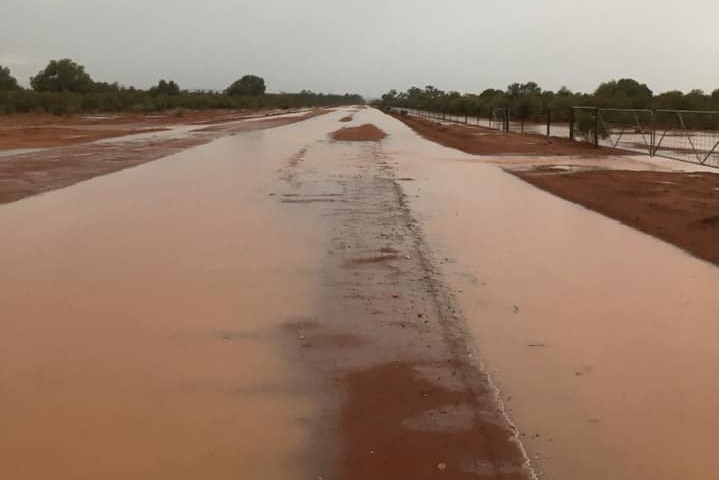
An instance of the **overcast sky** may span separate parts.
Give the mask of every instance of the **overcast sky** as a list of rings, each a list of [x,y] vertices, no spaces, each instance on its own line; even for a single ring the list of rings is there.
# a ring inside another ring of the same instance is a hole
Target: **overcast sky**
[[[513,82],[536,81],[542,88],[557,89],[566,84],[571,90],[591,91],[602,81],[629,76],[648,84],[655,92],[698,88],[711,91],[719,87],[719,36],[716,25],[719,14],[719,0],[249,0],[3,0],[0,24],[0,65],[8,66],[21,83],[28,85],[28,77],[44,67],[49,59],[68,57],[84,65],[94,79],[147,88],[161,78],[174,79],[181,87],[221,89],[243,74],[252,73],[265,77],[270,91],[297,91],[304,88],[316,91],[355,92],[374,97],[392,88],[432,85],[445,90],[477,92],[489,87],[502,88]]]

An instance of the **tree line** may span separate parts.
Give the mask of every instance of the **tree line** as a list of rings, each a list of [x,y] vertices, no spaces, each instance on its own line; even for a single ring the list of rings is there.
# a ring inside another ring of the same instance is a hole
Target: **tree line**
[[[633,79],[625,79],[602,82],[593,93],[574,92],[563,86],[559,91],[543,90],[536,82],[514,83],[503,90],[489,88],[478,94],[453,91],[445,92],[433,86],[421,88],[415,86],[402,93],[393,89],[383,95],[377,104],[386,107],[398,107],[430,110],[452,114],[491,117],[493,111],[498,108],[507,108],[513,118],[531,121],[544,121],[547,111],[551,111],[552,118],[557,121],[567,121],[569,117],[569,106],[586,106],[610,108],[645,109],[702,110],[712,110],[719,111],[719,88],[710,93],[699,90],[692,90],[687,93],[675,90],[655,95],[648,86]]]
[[[123,111],[144,112],[190,109],[226,109],[293,108],[323,106],[332,106],[364,103],[364,99],[358,94],[326,94],[303,90],[298,93],[267,93],[264,79],[256,75],[246,75],[236,80],[223,91],[190,91],[181,89],[175,81],[163,79],[147,90],[122,86],[118,82],[110,83],[93,80],[84,67],[70,59],[50,60],[47,66],[30,79],[30,89],[23,88],[12,75],[10,69],[0,65],[0,114],[39,112],[60,115],[87,112],[119,112]]]

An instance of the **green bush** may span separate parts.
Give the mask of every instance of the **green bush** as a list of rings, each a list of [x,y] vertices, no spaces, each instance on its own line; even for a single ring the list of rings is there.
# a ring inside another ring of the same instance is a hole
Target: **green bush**
[[[575,112],[575,133],[587,141],[593,142],[595,129],[597,123],[595,120],[594,113],[579,110]],[[608,133],[603,124],[599,121],[598,130],[598,134],[599,138],[604,139],[608,138]]]

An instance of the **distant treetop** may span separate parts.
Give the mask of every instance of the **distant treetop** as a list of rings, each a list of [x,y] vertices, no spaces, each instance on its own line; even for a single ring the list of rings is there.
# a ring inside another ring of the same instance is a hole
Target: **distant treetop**
[[[156,86],[150,88],[149,93],[152,95],[180,95],[180,89],[179,85],[172,80],[168,81],[161,79]]]
[[[0,64],[0,91],[8,91],[20,89],[16,79],[12,76],[8,67],[4,67]]]
[[[261,77],[254,75],[246,75],[231,84],[224,92],[230,95],[253,96],[263,95],[266,90],[265,80]]]
[[[30,79],[31,86],[36,91],[63,92],[69,92],[84,93],[89,91],[93,84],[91,77],[85,71],[83,66],[76,63],[70,59],[62,59],[60,60],[51,60],[48,65],[35,76]]]

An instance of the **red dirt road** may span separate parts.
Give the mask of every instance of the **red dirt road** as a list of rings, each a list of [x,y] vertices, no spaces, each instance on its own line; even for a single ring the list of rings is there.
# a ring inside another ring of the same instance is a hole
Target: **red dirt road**
[[[278,128],[246,128],[246,122],[231,122],[190,134],[208,143],[150,163],[0,207],[0,259],[2,307],[0,318],[0,419],[0,464],[8,478],[76,480],[237,479],[533,479],[535,471],[559,480],[710,478],[715,469],[714,438],[719,419],[711,407],[719,401],[719,389],[709,379],[719,358],[714,340],[719,302],[710,290],[719,280],[715,267],[654,239],[544,192],[477,158],[424,141],[398,121],[370,108],[354,112],[356,125],[372,125],[387,136],[330,141],[347,109]],[[92,154],[125,162],[149,153],[147,139],[141,136],[137,152],[126,153],[129,143]],[[170,129],[158,138],[158,157],[170,141],[185,142],[186,130]],[[85,153],[86,146],[57,149],[55,159],[62,162]]]
[[[133,134],[160,131],[174,125],[207,125],[238,121],[264,113],[255,111],[215,110],[205,111],[183,111],[179,113],[132,114],[88,115],[75,115],[62,117],[46,114],[14,114],[0,117],[0,150],[53,147],[86,143],[106,138],[111,138]]]
[[[69,141],[63,136],[65,129],[52,127],[53,134],[46,137],[34,137],[31,133],[35,127],[21,128],[14,134],[10,128],[7,141],[34,147],[58,143],[66,146],[0,157],[0,204],[16,201],[29,196],[69,186],[78,182],[138,165],[209,142],[222,136],[271,128],[298,122],[324,114],[326,110],[317,110],[298,116],[270,117],[249,121],[238,120],[237,114],[197,113],[186,119],[196,122],[197,128],[185,126],[187,130],[176,135],[151,135],[149,133],[167,131],[178,118],[166,116],[159,118],[152,117],[141,120],[158,126],[150,129],[130,129],[123,127],[118,130],[81,130],[88,134]],[[112,141],[86,143],[90,140],[115,136],[121,136],[140,133],[142,137],[117,138]],[[110,125],[116,125],[117,119],[109,119]],[[221,122],[206,127],[207,122]],[[86,128],[95,128],[97,124],[93,123]]]
[[[352,135],[359,142],[327,141],[343,112],[336,112],[282,128],[250,133],[241,123],[220,133],[217,141],[114,175],[110,175],[0,208],[3,246],[0,267],[14,274],[0,281],[5,296],[0,321],[0,378],[8,389],[1,408],[6,421],[0,439],[0,463],[10,477],[71,479],[246,478],[280,479],[475,478],[522,480],[529,478],[527,461],[488,376],[476,359],[464,319],[437,271],[431,249],[424,241],[420,224],[413,216],[394,167],[386,159],[375,126],[370,137]],[[385,119],[377,111],[365,110],[367,117]]]
[[[532,185],[601,213],[644,232],[671,243],[705,260],[719,264],[719,242],[715,241],[719,233],[719,175],[711,173],[693,173],[650,171],[607,170],[595,166],[602,164],[595,162],[583,168],[581,157],[575,162],[580,171],[568,171],[548,165],[535,168],[522,168],[522,161],[507,162],[509,171]],[[595,148],[585,143],[533,135],[485,133],[487,129],[454,125],[446,126],[423,119],[399,115],[395,117],[429,140],[470,153],[490,156],[496,154],[574,155],[600,157],[610,155],[627,155],[623,151],[606,148]],[[495,164],[502,165],[502,160],[495,160]]]

